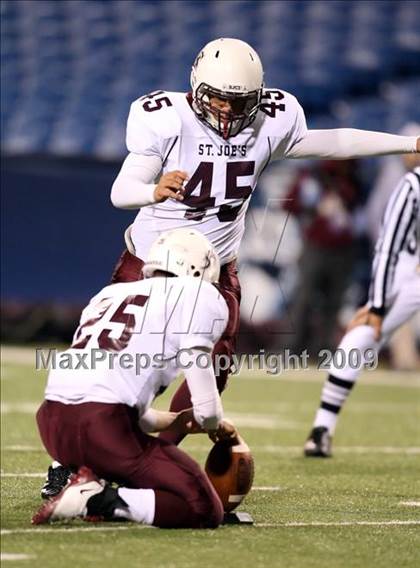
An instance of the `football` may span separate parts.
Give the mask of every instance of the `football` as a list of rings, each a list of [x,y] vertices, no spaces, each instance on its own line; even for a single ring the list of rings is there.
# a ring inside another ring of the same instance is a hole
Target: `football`
[[[237,440],[216,442],[208,455],[205,466],[205,470],[222,502],[225,512],[229,512],[236,508],[243,500],[251,489],[254,475],[254,461],[250,450],[247,444],[240,437]]]

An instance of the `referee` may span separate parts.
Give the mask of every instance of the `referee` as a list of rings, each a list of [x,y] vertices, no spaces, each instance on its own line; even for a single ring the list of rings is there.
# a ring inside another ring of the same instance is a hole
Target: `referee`
[[[349,327],[338,348],[343,356],[345,366],[335,367],[336,357],[332,358],[333,362],[323,388],[320,405],[315,418],[311,432],[304,446],[304,455],[314,457],[331,457],[331,444],[339,413],[367,360],[366,353],[373,350],[377,352],[387,343],[393,333],[420,310],[420,164],[402,178],[391,195],[384,213],[381,230],[375,249],[368,303],[357,311]],[[349,358],[351,350],[355,350],[361,355],[359,364],[355,366]]]

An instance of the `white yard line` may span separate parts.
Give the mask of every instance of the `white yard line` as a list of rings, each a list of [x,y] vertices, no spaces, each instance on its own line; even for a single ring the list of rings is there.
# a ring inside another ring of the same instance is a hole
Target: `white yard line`
[[[385,446],[337,446],[334,450],[335,454],[379,454],[402,455],[416,455],[420,454],[420,447],[407,447]],[[252,453],[280,453],[278,454],[287,453],[303,453],[303,446],[292,446],[270,445],[264,445],[258,446],[251,447]]]
[[[46,472],[1,472],[0,475],[3,478],[46,478]],[[281,488],[277,486],[256,486],[251,489],[257,491],[281,491]]]
[[[9,414],[13,413],[28,414],[34,415],[37,411],[40,405],[40,402],[22,401],[23,402],[13,403],[2,402],[0,408],[2,414]]]
[[[45,452],[44,448],[40,446],[30,445],[4,445],[6,446],[2,446],[2,450],[4,451],[25,452]]]
[[[301,527],[338,527],[347,526],[351,527],[356,526],[420,526],[420,520],[392,520],[388,521],[354,521],[332,522],[297,522],[275,523],[257,523],[253,526],[261,528],[285,528],[292,527],[290,528]]]
[[[243,370],[240,375],[231,377],[231,380],[243,380],[259,382],[264,381],[275,381],[281,383],[282,381],[308,383],[316,384],[325,382],[327,372],[318,370],[314,366],[304,370],[289,371],[276,376],[266,374],[262,371],[257,371]],[[403,372],[386,369],[384,370],[381,369],[372,371],[365,371],[361,377],[359,383],[371,386],[384,386],[408,388],[420,388],[420,381],[418,378],[418,372]]]
[[[362,455],[366,454],[397,455],[420,455],[420,447],[414,446],[407,447],[387,446],[338,446],[334,448],[334,455],[347,454],[355,454]],[[302,446],[263,445],[259,445],[251,446],[251,450],[254,454],[263,453],[278,453],[279,455],[286,454],[296,454],[303,455],[303,443]],[[208,452],[210,447],[190,445],[185,446],[185,451]]]
[[[398,503],[402,506],[413,507],[420,507],[420,501],[402,501]]]
[[[290,420],[284,420],[273,414],[259,414],[237,413],[230,413],[229,416],[235,423],[238,427],[249,428],[253,428],[267,430],[286,430],[307,429],[307,423]],[[5,402],[1,403],[1,413],[4,415],[16,413],[34,415],[40,406],[40,402],[23,401],[18,402],[13,402],[9,403]]]
[[[404,526],[420,526],[420,521],[416,520],[391,520],[389,521],[354,521],[332,522],[295,522],[273,523],[256,523],[253,527],[260,528],[283,528],[316,527],[337,527],[374,526],[383,527]],[[2,529],[0,532],[1,536],[20,534],[31,534],[29,533],[41,534],[58,532],[67,533],[94,532],[107,532],[146,529],[152,529],[156,528],[144,525],[128,524],[119,526],[69,527],[60,526],[56,527],[41,527],[10,529]]]
[[[67,526],[47,527],[20,528],[16,529],[1,529],[0,534],[2,536],[16,534],[45,533],[58,532],[73,533],[86,532],[121,531],[133,529],[135,530],[142,529],[155,529],[156,527],[138,524],[129,524],[110,526],[92,526],[84,527],[80,526],[74,527]]]
[[[335,448],[334,453],[337,455],[346,454],[368,455],[372,454],[387,455],[420,455],[420,447],[412,446],[408,447],[384,446],[343,446]],[[303,451],[302,446],[263,445],[257,445],[250,448],[254,454],[263,453],[285,455],[301,455]],[[20,452],[44,452],[43,447],[33,446],[25,446],[14,445],[10,446],[3,446],[2,449],[5,453],[7,451]],[[199,452],[208,453],[210,446],[198,446],[193,445],[185,447],[185,450],[191,452]],[[41,475],[28,472],[19,472],[15,473],[1,473],[2,477],[25,476],[25,475],[36,476]]]
[[[229,412],[229,418],[239,427],[264,429],[271,430],[275,429],[286,430],[293,430],[307,428],[307,422],[302,422],[290,420],[283,420],[277,416],[272,414],[259,414],[241,413]]]
[[[5,472],[7,473],[1,472],[1,478],[46,478],[46,472],[41,473],[33,473],[21,472],[17,473]]]
[[[33,555],[14,553],[3,553],[3,551],[0,555],[0,561],[11,561],[30,560],[35,558],[37,557]]]

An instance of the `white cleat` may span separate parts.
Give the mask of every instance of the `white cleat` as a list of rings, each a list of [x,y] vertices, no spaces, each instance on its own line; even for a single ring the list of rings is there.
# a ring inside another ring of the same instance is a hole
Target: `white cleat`
[[[72,475],[68,484],[60,493],[41,506],[38,512],[32,517],[32,524],[42,524],[53,521],[63,519],[68,519],[80,517],[86,517],[88,512],[87,502],[93,496],[103,492],[106,484],[104,480],[99,480],[95,474],[88,468],[84,466],[78,470],[77,474]]]

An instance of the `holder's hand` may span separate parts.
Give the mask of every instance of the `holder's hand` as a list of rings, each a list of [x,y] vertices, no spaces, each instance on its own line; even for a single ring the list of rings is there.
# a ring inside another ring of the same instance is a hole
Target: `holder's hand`
[[[194,417],[192,408],[190,408],[179,412],[173,421],[166,430],[169,431],[184,435],[202,433],[206,433],[195,420]]]
[[[237,442],[239,438],[238,437],[238,433],[234,425],[229,420],[223,419],[216,430],[208,431],[208,434],[211,440],[215,443],[219,441],[223,441],[230,440]]]

